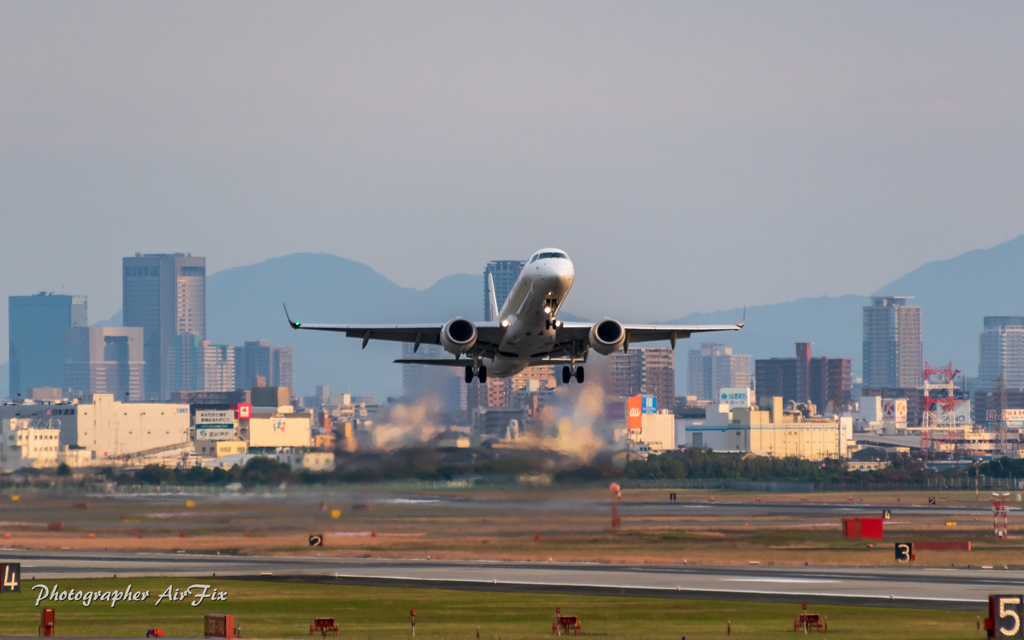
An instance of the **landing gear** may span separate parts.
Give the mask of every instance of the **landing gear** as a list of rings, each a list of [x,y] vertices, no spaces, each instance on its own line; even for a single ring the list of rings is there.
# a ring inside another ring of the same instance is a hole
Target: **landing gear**
[[[486,383],[487,377],[487,371],[486,367],[482,366],[479,369],[478,376],[479,382],[482,384]]]
[[[581,384],[584,382],[584,371],[582,366],[575,367],[575,372],[568,366],[564,366],[562,370],[562,378],[563,384],[569,384],[571,380],[575,377],[576,381]]]
[[[473,380],[474,376],[473,369],[470,365],[465,368],[465,382],[469,385]]]
[[[468,365],[465,369],[465,375],[464,379],[467,384],[472,383],[474,377],[478,378],[481,383],[486,383],[487,377],[487,372],[486,367],[483,366],[479,367],[478,371],[475,375],[472,367]]]

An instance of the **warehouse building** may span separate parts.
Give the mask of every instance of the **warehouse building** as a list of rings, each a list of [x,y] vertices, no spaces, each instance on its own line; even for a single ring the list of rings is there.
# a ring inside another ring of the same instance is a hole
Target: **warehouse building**
[[[40,428],[56,429],[59,433],[59,445],[63,447],[80,447],[90,451],[90,458],[93,464],[103,464],[115,459],[156,458],[173,457],[180,454],[179,449],[191,448],[189,406],[184,404],[144,403],[127,403],[116,400],[112,394],[90,394],[82,397],[79,401],[35,404],[7,404],[0,406],[0,419],[19,418],[29,419]]]
[[[848,444],[852,436],[852,418],[833,418],[811,415],[796,409],[784,410],[781,396],[761,400],[768,408],[748,407],[731,407],[726,404],[708,405],[705,421],[695,421],[685,429],[686,446],[710,448],[717,451],[744,452],[767,456],[780,457],[794,456],[810,460],[846,457]]]

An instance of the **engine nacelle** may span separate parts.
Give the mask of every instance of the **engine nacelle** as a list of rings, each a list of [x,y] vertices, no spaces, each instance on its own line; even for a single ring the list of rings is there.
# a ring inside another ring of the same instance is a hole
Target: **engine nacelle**
[[[449,353],[456,355],[467,352],[475,345],[478,335],[475,325],[471,321],[461,318],[455,318],[447,323],[442,329],[440,337],[440,342],[443,348]]]
[[[621,348],[624,343],[626,337],[626,333],[622,324],[615,320],[606,318],[593,325],[589,333],[589,345],[598,353],[605,356],[609,355]]]

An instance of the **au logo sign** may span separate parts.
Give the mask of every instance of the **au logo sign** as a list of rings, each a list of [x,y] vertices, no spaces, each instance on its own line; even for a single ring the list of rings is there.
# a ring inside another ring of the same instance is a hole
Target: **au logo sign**
[[[642,430],[642,396],[632,396],[627,399],[627,428],[630,430]]]

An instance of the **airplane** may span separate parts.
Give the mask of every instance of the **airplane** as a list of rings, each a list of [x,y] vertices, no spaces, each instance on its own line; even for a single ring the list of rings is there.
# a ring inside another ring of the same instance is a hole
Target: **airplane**
[[[564,322],[556,318],[574,281],[574,266],[565,252],[555,248],[545,248],[534,253],[522,270],[502,307],[498,308],[492,278],[488,280],[489,309],[492,320],[478,323],[459,317],[444,323],[407,324],[308,324],[292,320],[285,306],[286,317],[292,329],[340,332],[348,337],[361,339],[363,349],[372,340],[413,343],[414,354],[422,344],[438,344],[454,358],[437,359],[396,359],[394,363],[464,367],[466,384],[476,379],[485,384],[489,375],[501,378],[510,377],[532,366],[562,365],[562,380],[566,385],[574,378],[579,384],[585,381],[584,366],[591,350],[605,356],[622,349],[627,352],[631,344],[667,340],[675,348],[677,339],[687,338],[696,333],[741,330],[743,322],[733,325],[641,325],[625,324],[607,317],[597,322]]]

